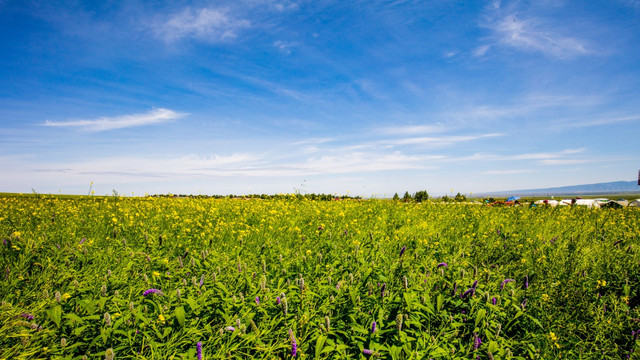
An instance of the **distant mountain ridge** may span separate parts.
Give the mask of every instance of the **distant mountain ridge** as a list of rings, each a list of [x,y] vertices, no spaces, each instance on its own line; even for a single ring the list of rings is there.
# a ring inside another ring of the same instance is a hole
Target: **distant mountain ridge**
[[[640,193],[640,186],[638,186],[637,181],[617,181],[612,182],[589,184],[568,186],[547,188],[504,191],[485,193],[488,195],[530,195],[569,195],[573,194],[577,195],[584,194],[605,194],[628,193]]]

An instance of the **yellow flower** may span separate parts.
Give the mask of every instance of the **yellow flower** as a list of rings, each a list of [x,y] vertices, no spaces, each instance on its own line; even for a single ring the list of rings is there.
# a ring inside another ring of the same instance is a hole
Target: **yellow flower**
[[[153,271],[152,274],[153,276],[158,277],[162,274],[156,271]]]
[[[164,323],[166,319],[161,313],[158,317],[159,320]]]
[[[548,296],[550,295],[544,294],[542,296],[542,300],[544,301],[548,301],[550,297]]]
[[[66,300],[71,297],[69,293],[65,293],[62,295],[62,299],[65,300]]]

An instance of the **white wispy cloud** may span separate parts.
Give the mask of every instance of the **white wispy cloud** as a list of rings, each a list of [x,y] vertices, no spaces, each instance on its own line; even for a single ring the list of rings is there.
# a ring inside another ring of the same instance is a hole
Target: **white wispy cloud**
[[[169,15],[164,21],[157,25],[156,32],[161,38],[168,42],[171,42],[185,38],[194,38],[205,42],[214,43],[227,41],[236,38],[240,30],[250,27],[251,25],[250,21],[235,17],[225,9],[207,8],[194,9],[192,8],[186,8],[180,12]]]
[[[274,47],[278,49],[281,53],[288,55],[291,54],[292,49],[298,44],[295,42],[293,42],[278,40],[273,43]]]
[[[589,118],[569,119],[565,119],[559,122],[558,127],[575,128],[598,126],[611,125],[619,123],[632,122],[636,122],[640,121],[640,115],[633,114],[629,115],[611,115],[603,114],[598,116]]]
[[[57,174],[61,176],[90,178],[95,177],[107,178],[111,181],[138,181],[174,178],[182,179],[199,178],[238,178],[242,177],[265,178],[287,178],[299,176],[380,172],[401,170],[432,169],[438,157],[408,154],[398,151],[390,152],[354,152],[286,159],[276,158],[269,154],[253,153],[237,153],[229,155],[214,155],[210,156],[190,155],[166,159],[161,159],[150,157],[129,157],[95,158],[88,161],[60,164],[47,164],[31,170],[40,173]]]
[[[503,134],[497,133],[488,133],[490,134],[470,135],[459,135],[418,137],[414,137],[385,141],[386,142],[395,145],[423,145],[444,146],[451,145],[462,142],[467,142],[484,138],[504,136]]]
[[[539,160],[556,159],[563,156],[576,154],[584,152],[587,148],[581,148],[577,149],[567,149],[560,151],[556,152],[536,153],[529,153],[516,155],[508,157],[507,159],[512,160]]]
[[[532,173],[533,171],[534,170],[526,169],[508,169],[506,170],[489,170],[482,172],[483,174],[490,175],[508,175],[521,174]]]
[[[374,130],[374,132],[383,134],[388,135],[404,135],[425,134],[440,133],[451,130],[449,129],[451,128],[442,124],[427,124],[423,125],[406,125],[383,127]]]
[[[127,115],[116,117],[104,117],[95,119],[85,120],[59,121],[52,121],[48,120],[42,125],[50,127],[63,127],[76,128],[84,131],[97,132],[125,128],[142,126],[171,121],[188,115],[184,113],[179,113],[168,109],[158,108],[142,114]]]
[[[489,15],[482,25],[492,31],[492,42],[479,45],[471,54],[481,57],[485,55],[493,45],[498,45],[510,47],[529,52],[540,52],[556,58],[563,58],[582,55],[595,52],[588,41],[572,34],[567,34],[567,30],[563,30],[559,26],[555,26],[541,16],[529,16],[520,14],[522,9],[516,9],[512,6],[508,10],[504,10],[499,6],[489,6]]]
[[[581,164],[586,163],[591,161],[584,159],[543,159],[545,160],[540,160],[539,159],[538,164],[543,165],[566,165]]]

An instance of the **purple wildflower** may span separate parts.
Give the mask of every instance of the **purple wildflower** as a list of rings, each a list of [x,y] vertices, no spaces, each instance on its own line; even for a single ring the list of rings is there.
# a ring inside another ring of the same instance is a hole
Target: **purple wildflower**
[[[381,287],[381,297],[384,297],[386,288],[386,283],[383,283]]]
[[[277,305],[280,305],[281,304],[281,300],[280,297],[276,297],[276,301]]]
[[[258,295],[255,299],[256,304],[259,305],[260,301]]]
[[[374,320],[372,323],[371,329],[371,333],[375,333],[376,331],[376,323]]]
[[[527,303],[527,299],[525,298],[521,304],[521,307],[524,309],[525,308]]]
[[[34,316],[28,313],[24,313],[20,314],[20,316],[25,318],[30,321],[34,319]]]
[[[291,339],[292,345],[292,351],[291,353],[292,357],[296,357],[297,351],[297,342],[293,333],[291,329],[289,329],[289,334]]]
[[[524,289],[528,289],[529,285],[528,275],[525,275],[524,288]]]
[[[5,239],[3,239],[3,245],[7,246],[5,245],[7,245],[7,240]]]
[[[455,296],[457,292],[457,282],[454,282],[453,287],[453,291],[452,296]],[[426,280],[425,281],[426,283]]]
[[[437,268],[444,267],[448,267],[447,263],[443,262],[442,262],[438,264],[437,267]]]
[[[477,286],[478,282],[478,280],[475,280],[471,288],[473,288],[475,290]]]
[[[202,360],[202,342],[197,342],[196,347],[196,352],[197,358],[198,360]]]
[[[478,333],[474,333],[474,338],[473,349],[476,350],[479,348],[482,342],[481,338],[476,334]]]
[[[500,288],[502,290],[506,284],[510,282],[514,282],[514,280],[512,279],[506,279],[501,283]]]
[[[232,332],[235,331],[235,327],[231,326],[229,326],[225,327],[225,330],[228,331]]]
[[[80,241],[79,243],[80,245],[84,243],[85,242],[87,238],[85,237],[83,237]]]
[[[145,296],[145,297],[152,294],[159,295],[163,295],[162,291],[158,289],[151,288],[143,292],[143,296]]]
[[[200,277],[199,287],[202,287],[204,283],[205,275],[206,274],[202,274],[201,279]]]
[[[364,355],[373,355],[373,351],[369,349],[363,349],[362,351]]]
[[[401,250],[400,251],[399,256],[402,257],[402,256],[406,250],[406,246],[403,246]]]
[[[492,305],[496,305],[497,301],[496,297],[492,297],[491,301],[492,303]]]
[[[475,294],[475,290],[474,288],[470,288],[464,292],[460,297],[464,299],[465,298],[470,295],[471,296],[473,296]]]

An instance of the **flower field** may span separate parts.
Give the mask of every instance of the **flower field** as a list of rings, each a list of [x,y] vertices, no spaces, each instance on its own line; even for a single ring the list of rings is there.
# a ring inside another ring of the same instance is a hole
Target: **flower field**
[[[94,197],[61,198],[41,197],[0,197],[0,359],[269,359],[290,358],[337,359],[622,359],[640,357],[640,211],[632,208],[619,209],[491,207],[469,204],[406,203],[387,200],[314,201],[293,196],[270,200]]]

